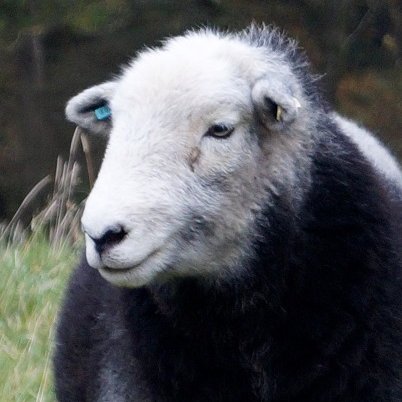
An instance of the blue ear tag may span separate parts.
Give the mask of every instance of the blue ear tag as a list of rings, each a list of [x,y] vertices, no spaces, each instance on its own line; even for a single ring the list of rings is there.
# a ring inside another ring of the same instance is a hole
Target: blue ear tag
[[[109,119],[111,116],[111,109],[106,105],[95,109],[95,112],[94,110],[97,120],[101,121]]]

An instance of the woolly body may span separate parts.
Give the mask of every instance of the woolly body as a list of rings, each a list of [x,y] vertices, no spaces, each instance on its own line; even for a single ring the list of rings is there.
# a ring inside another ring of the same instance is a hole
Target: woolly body
[[[264,401],[269,402],[391,402],[402,401],[401,261],[402,187],[399,167],[387,151],[366,131],[330,112],[319,95],[304,59],[293,44],[275,30],[254,27],[236,36],[202,31],[167,41],[162,49],[142,52],[117,81],[84,91],[68,104],[67,117],[93,132],[110,132],[109,144],[98,180],[87,202],[83,218],[88,253],[72,276],[58,325],[55,361],[56,392],[59,401],[130,402]],[[99,252],[99,237],[115,222],[124,225],[124,235]],[[94,121],[91,106],[109,102],[113,118],[113,123]],[[222,121],[235,128],[227,139],[197,134],[210,133],[208,127]]]

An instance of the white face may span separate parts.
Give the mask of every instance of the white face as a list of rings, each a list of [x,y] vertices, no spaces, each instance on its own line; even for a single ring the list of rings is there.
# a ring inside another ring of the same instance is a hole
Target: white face
[[[102,276],[115,285],[135,287],[177,276],[202,275],[224,275],[236,266],[244,254],[249,252],[250,234],[253,230],[255,217],[266,193],[263,189],[271,184],[261,170],[265,168],[267,156],[261,141],[261,128],[256,119],[255,101],[252,97],[252,88],[263,64],[258,51],[240,43],[225,43],[220,39],[201,40],[196,37],[171,42],[162,50],[143,53],[125,72],[116,83],[108,100],[112,113],[112,128],[104,160],[96,183],[87,201],[82,221],[86,237],[86,253],[89,264],[98,270]],[[287,139],[276,139],[270,134],[272,143],[279,148],[284,147]],[[254,72],[249,71],[249,62],[245,63],[251,56],[254,60]],[[82,108],[83,99],[78,97],[77,103]],[[282,169],[278,164],[276,175]]]

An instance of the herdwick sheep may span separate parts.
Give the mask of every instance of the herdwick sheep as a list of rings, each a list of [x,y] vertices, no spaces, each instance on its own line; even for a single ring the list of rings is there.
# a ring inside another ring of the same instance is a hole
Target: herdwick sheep
[[[81,223],[86,236],[86,256],[72,275],[58,324],[54,362],[58,401],[135,402],[259,401],[274,402],[402,402],[401,259],[402,173],[395,160],[369,132],[333,113],[322,98],[305,58],[294,42],[273,28],[255,26],[235,35],[205,29],[167,40],[160,48],[142,51],[115,80],[90,88],[73,98],[66,107],[67,118],[90,132],[110,137],[99,176],[86,204]]]

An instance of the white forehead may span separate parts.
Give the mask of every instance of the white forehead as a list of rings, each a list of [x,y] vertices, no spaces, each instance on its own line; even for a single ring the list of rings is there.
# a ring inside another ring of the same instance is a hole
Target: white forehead
[[[111,104],[120,108],[127,104],[129,108],[134,103],[144,111],[151,110],[156,115],[179,106],[183,111],[188,110],[194,113],[194,104],[205,113],[213,114],[217,106],[221,109],[230,104],[234,109],[249,103],[250,89],[253,83],[263,74],[267,74],[267,54],[260,48],[254,47],[235,37],[221,35],[207,31],[194,33],[168,40],[162,48],[147,50],[139,54],[124,72],[120,80],[120,85]],[[273,55],[268,62],[274,68],[278,67],[278,56]],[[159,111],[158,106],[164,109]]]

